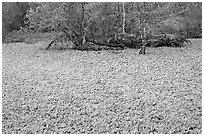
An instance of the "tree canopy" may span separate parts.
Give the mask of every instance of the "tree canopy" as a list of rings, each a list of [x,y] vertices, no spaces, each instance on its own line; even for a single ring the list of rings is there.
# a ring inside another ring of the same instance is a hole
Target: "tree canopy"
[[[51,31],[60,32],[64,31],[72,33],[79,36],[83,36],[81,40],[82,43],[85,37],[99,39],[97,40],[103,41],[113,37],[115,33],[125,33],[137,35],[141,36],[143,38],[153,35],[168,33],[169,34],[177,33],[181,33],[186,36],[191,38],[198,37],[202,36],[202,2],[110,2],[81,2],[83,3],[75,2],[36,2],[22,3],[18,2],[8,3],[3,2],[3,15],[2,19],[3,27],[3,32],[18,29],[22,26],[26,25],[27,29],[37,32],[53,32]]]
[[[84,27],[90,32],[94,35],[98,36],[109,37],[114,33],[122,32],[123,20],[123,7],[125,10],[126,15],[125,18],[125,31],[128,33],[132,33],[137,34],[140,30],[139,31],[141,25],[145,26],[147,32],[158,33],[163,33],[167,31],[170,33],[181,32],[187,35],[191,35],[192,31],[201,31],[202,23],[202,7],[201,3],[189,3],[187,2],[183,3],[177,2],[179,3],[165,2],[167,3],[157,2],[124,2],[124,8],[122,2],[107,3],[87,2],[84,6],[85,10],[84,19]],[[29,28],[38,31],[60,31],[63,27],[68,26],[77,30],[82,17],[81,14],[81,3],[67,3],[39,3],[39,5],[36,9],[30,8],[30,9],[27,15],[29,22]]]

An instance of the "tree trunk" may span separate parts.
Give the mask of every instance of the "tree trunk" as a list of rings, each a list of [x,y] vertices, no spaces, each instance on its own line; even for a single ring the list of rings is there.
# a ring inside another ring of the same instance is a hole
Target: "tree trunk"
[[[55,42],[59,39],[63,37],[65,35],[60,35],[60,36],[56,38],[52,41],[49,43],[48,47],[45,48],[45,50],[48,50],[54,42]]]
[[[85,2],[82,2],[81,5],[82,10],[81,19],[81,40],[82,38],[81,45],[84,46],[82,45],[86,44],[85,35],[85,31],[84,33],[85,29],[84,23],[85,9]]]
[[[142,46],[140,51],[139,54],[145,54],[146,46],[145,42]]]
[[[126,16],[125,11],[125,2],[123,2],[123,28],[122,26],[123,35],[125,32],[125,14]]]

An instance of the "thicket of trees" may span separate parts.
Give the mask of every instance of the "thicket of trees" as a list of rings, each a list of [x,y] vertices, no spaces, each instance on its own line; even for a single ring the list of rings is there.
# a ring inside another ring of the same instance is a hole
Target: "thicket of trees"
[[[202,37],[202,3],[196,2],[114,2],[110,3],[94,2],[62,2],[48,3],[44,2],[36,3],[21,3],[17,2],[15,3],[3,3],[3,22],[3,32],[18,29],[23,26],[30,30],[37,32],[49,32],[53,31],[58,32],[64,32],[69,33],[69,39],[80,45],[88,39],[94,39],[102,42],[106,41],[117,33],[126,33],[135,35],[141,37],[141,39],[147,39],[148,37],[160,34],[170,34],[179,33],[190,38]]]
[[[158,33],[159,30],[160,33],[168,31],[168,33],[182,32],[188,35],[193,35],[192,33],[196,34],[200,32],[202,27],[202,3],[186,3],[180,2],[176,3],[168,2],[164,3],[158,2],[138,2],[132,3],[128,2],[124,3],[116,3],[118,2],[110,3],[91,3],[84,3],[84,17],[82,13],[81,3],[38,3],[39,5],[37,7],[31,8],[27,14],[27,18],[29,19],[29,28],[37,31],[58,31],[62,29],[65,25],[70,27],[77,28],[83,17],[84,19],[84,26],[86,29],[90,29],[99,35],[111,35],[111,33],[122,32],[123,18],[123,8],[125,13],[125,31],[128,33],[138,33],[141,26],[145,26],[147,33],[150,32]],[[31,5],[34,3],[30,3]]]
[[[30,6],[30,4],[25,2],[3,2],[2,5],[2,36],[4,37],[2,37],[4,40],[5,35],[13,30],[18,30],[19,28],[24,26],[24,24],[25,20],[26,22],[25,17],[28,12],[27,11],[29,10]]]

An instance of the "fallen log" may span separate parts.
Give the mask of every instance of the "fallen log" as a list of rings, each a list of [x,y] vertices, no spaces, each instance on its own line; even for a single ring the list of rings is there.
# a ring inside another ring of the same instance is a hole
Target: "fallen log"
[[[88,40],[86,41],[96,45],[103,47],[104,50],[116,50],[114,49],[124,50],[125,46],[126,45],[121,44],[123,43],[119,44],[115,44],[111,43],[100,42],[93,40]],[[55,42],[61,38],[65,38],[70,37],[70,36],[66,34],[63,34],[59,36],[53,40],[49,43],[45,50],[48,50],[54,42]],[[81,50],[90,50],[88,49],[92,50],[95,50],[94,47],[89,47],[85,45],[80,45],[82,46],[77,46],[74,48]],[[74,44],[76,44],[75,42],[77,41],[73,41]],[[100,49],[95,49],[98,50]]]
[[[110,49],[121,48],[119,49],[124,50],[125,46],[121,44],[117,44],[105,43],[98,42],[94,40],[90,41],[88,41],[95,44],[101,46],[109,47]]]
[[[64,36],[64,35],[65,34],[61,35],[60,36],[56,38],[48,44],[48,48],[47,46],[45,50],[48,50],[55,41],[56,43],[56,41]]]

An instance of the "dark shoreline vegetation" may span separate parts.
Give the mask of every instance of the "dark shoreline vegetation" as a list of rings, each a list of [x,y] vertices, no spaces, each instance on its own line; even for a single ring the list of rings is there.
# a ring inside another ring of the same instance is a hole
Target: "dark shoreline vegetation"
[[[123,50],[128,48],[137,49],[141,49],[139,53],[145,54],[145,48],[148,47],[160,47],[164,46],[171,47],[180,47],[185,46],[186,43],[191,44],[190,39],[189,41],[186,37],[179,34],[164,34],[156,35],[152,36],[144,41],[139,37],[135,35],[132,34],[122,33],[115,34],[115,36],[110,38],[106,41],[101,42],[93,39],[91,40],[87,40],[85,44],[80,45],[76,46],[75,41],[71,40],[70,38],[70,34],[64,33],[55,32],[45,33],[37,33],[27,32],[27,33],[19,31],[13,31],[13,32],[9,34],[7,38],[5,39],[5,43],[25,42],[29,44],[35,43],[41,41],[51,41],[45,47],[45,51],[51,48],[54,49],[54,48],[59,49],[70,49],[70,48],[83,51],[83,50],[90,51],[111,50]]]
[[[47,43],[41,42],[34,44],[19,43],[3,44],[2,51],[2,134],[16,134],[69,133],[73,134],[80,133],[94,134],[99,133],[121,133],[126,134],[132,133],[137,134],[144,133],[148,134],[153,133],[178,134],[202,134],[202,77],[202,61],[201,39],[191,39],[192,44],[186,44],[186,46],[178,48],[166,47],[151,48],[147,46],[147,51],[146,55],[138,55],[138,49],[127,49],[117,54],[107,51],[96,51],[56,50],[43,50]]]

